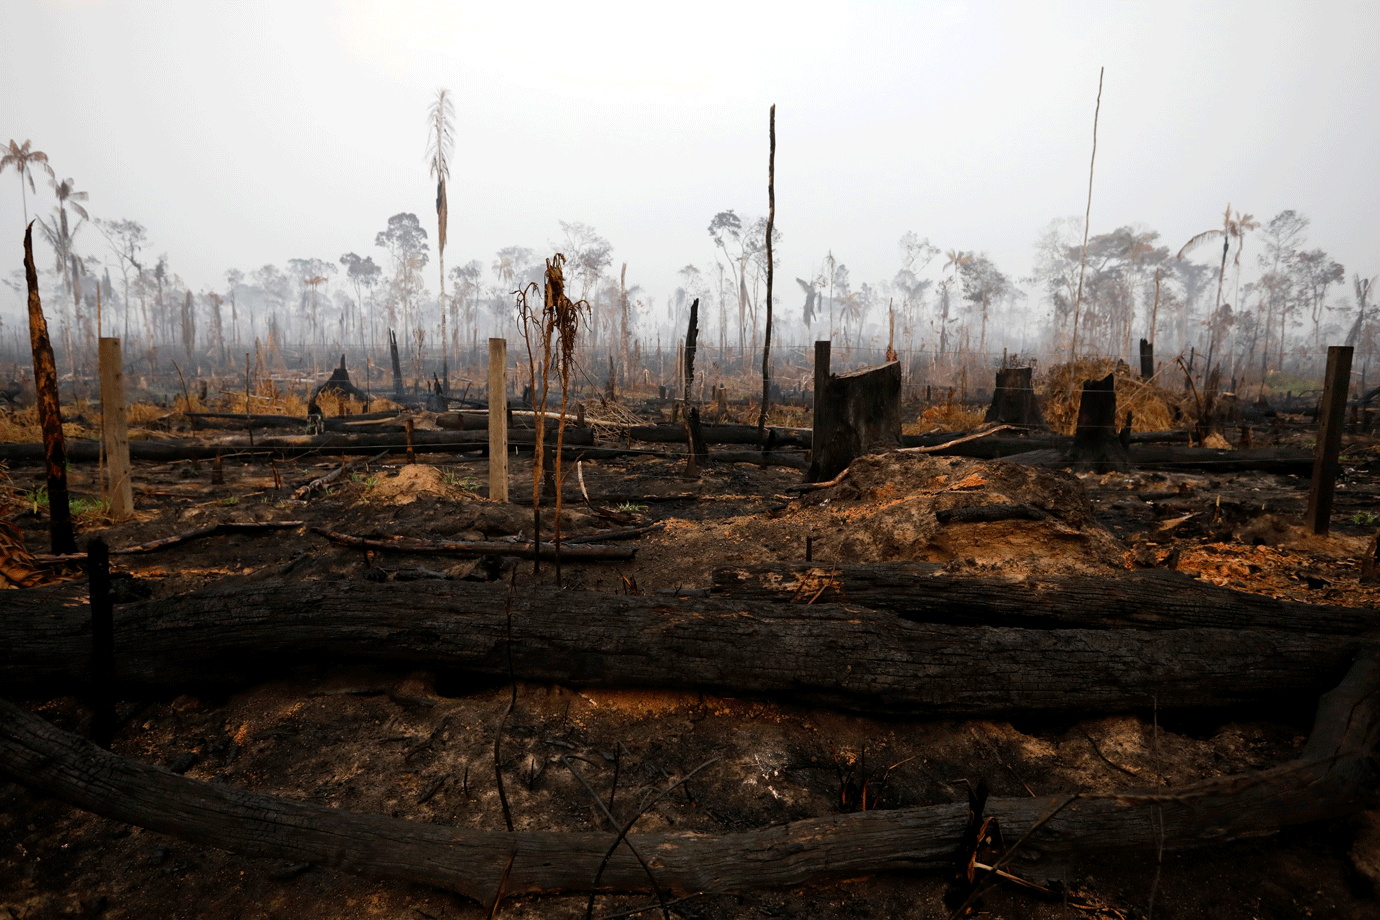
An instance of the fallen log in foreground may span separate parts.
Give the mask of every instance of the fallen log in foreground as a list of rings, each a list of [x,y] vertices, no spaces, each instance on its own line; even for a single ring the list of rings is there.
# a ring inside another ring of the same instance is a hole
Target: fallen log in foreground
[[[1036,711],[1110,712],[1137,708],[1216,707],[1320,692],[1359,650],[1380,644],[1379,638],[1265,629],[1022,629],[915,623],[890,613],[839,605],[743,604],[732,599],[626,596],[529,585],[511,595],[511,633],[507,585],[466,582],[379,585],[338,581],[226,581],[198,592],[118,606],[115,615],[115,678],[131,684],[167,688],[211,682],[241,683],[281,673],[286,667],[357,659],[508,677],[510,664],[518,679],[583,686],[687,690],[784,698],[792,702],[887,715],[993,717]],[[7,612],[0,623],[0,691],[67,691],[87,673],[91,650],[88,607],[80,598],[42,588],[6,592]]]
[[[659,890],[673,894],[728,893],[812,884],[885,872],[948,868],[959,845],[968,814],[966,802],[807,819],[769,828],[720,836],[697,834],[632,834],[616,848],[613,833],[477,831],[340,810],[195,780],[116,756],[0,699],[0,774],[100,815],[244,855],[273,858],[434,885],[486,904],[504,895],[590,891],[623,892],[650,890],[649,870]],[[1177,789],[1102,796],[1063,796],[988,800],[985,814],[997,817],[1008,842],[1031,836],[1005,867],[1039,882],[1066,872],[1082,855],[1139,849],[1148,858],[1161,846],[1172,850],[1271,833],[1284,826],[1341,816],[1359,809],[1370,753],[1380,735],[1380,660],[1372,653],[1359,657],[1338,687],[1322,697],[1310,740],[1300,760],[1258,773],[1209,780]]]
[[[829,565],[784,562],[719,568],[713,572],[713,591],[743,604],[775,603],[779,604],[842,603],[891,612],[902,618],[920,622],[1050,629],[1131,627],[1156,630],[1194,628],[1239,629],[1278,629],[1311,633],[1355,635],[1370,631],[1380,633],[1380,612],[1376,609],[1302,604],[1218,587],[1180,572],[1160,569],[1126,572],[1110,578],[1071,576],[1035,581],[1017,581],[950,574],[941,564],[918,562]]]

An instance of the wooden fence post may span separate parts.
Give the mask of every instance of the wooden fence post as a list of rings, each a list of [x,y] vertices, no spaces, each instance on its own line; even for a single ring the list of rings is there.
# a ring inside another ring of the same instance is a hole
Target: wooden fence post
[[[489,338],[488,422],[489,426],[489,496],[492,501],[508,502],[507,429],[506,359],[506,340],[502,338]]]
[[[99,339],[99,366],[101,386],[102,424],[107,464],[108,490],[111,518],[122,521],[133,513],[133,503],[126,405],[123,387],[122,350],[120,338]]]
[[[1326,535],[1329,531],[1335,481],[1339,468],[1340,445],[1353,351],[1351,346],[1329,346],[1323,398],[1319,415],[1319,430],[1315,445],[1313,474],[1306,515],[1306,524],[1315,535]]]

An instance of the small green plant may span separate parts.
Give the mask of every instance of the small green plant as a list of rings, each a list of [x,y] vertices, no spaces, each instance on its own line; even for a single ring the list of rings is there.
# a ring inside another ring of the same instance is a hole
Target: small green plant
[[[37,515],[41,509],[47,509],[49,506],[49,496],[46,487],[41,487],[25,493],[24,498],[25,503],[31,505],[32,513]]]
[[[230,496],[219,500],[219,504],[222,506],[233,506],[239,503],[239,498],[236,496]]]
[[[1359,526],[1371,526],[1376,524],[1380,520],[1380,516],[1375,513],[1367,512],[1356,512],[1353,518],[1353,523]]]
[[[442,478],[449,486],[467,492],[474,492],[478,491],[480,484],[473,476],[465,475],[453,470],[447,470],[442,472]]]
[[[648,507],[647,505],[625,502],[616,507],[617,511],[623,513],[638,513],[646,511]]]

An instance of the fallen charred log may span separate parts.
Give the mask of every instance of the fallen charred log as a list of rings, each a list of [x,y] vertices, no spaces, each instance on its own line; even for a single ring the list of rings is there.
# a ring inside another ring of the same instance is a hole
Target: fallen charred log
[[[1380,631],[1380,611],[1364,608],[1302,604],[1218,587],[1180,572],[1161,569],[1133,571],[1102,579],[1088,575],[1021,581],[950,574],[941,564],[920,562],[830,565],[783,563],[718,568],[713,573],[714,592],[743,604],[843,603],[888,612],[914,622],[1052,629],[1132,628],[1154,630],[1197,628],[1237,630],[1266,629],[1322,634],[1351,635]]]
[[[159,462],[209,458],[232,455],[242,456],[261,455],[293,457],[319,453],[340,455],[373,454],[385,449],[395,453],[406,453],[407,439],[393,435],[327,433],[315,436],[304,435],[263,438],[184,439],[130,442],[131,459]],[[415,431],[413,438],[417,450],[423,452],[450,452],[487,449],[488,436],[486,431]],[[0,444],[0,461],[13,464],[43,462],[42,444]],[[99,458],[99,441],[80,440],[70,442],[67,459],[76,462],[96,462]],[[575,446],[593,444],[593,432],[589,429],[567,430],[566,442]],[[515,431],[509,434],[510,444],[531,446],[534,442],[534,432]]]
[[[725,444],[756,445],[762,442],[762,433],[755,425],[703,425],[701,429],[706,444]],[[687,434],[683,425],[679,424],[664,425],[632,426],[629,433],[633,440],[658,443],[687,443]],[[809,448],[811,441],[811,429],[774,427],[767,430],[775,433],[774,445]]]
[[[544,560],[555,560],[558,554],[555,543],[484,541],[438,541],[399,536],[368,538],[312,527],[314,532],[334,542],[353,547],[406,553],[472,556],[510,556],[526,559],[540,558]],[[559,549],[559,556],[569,562],[629,561],[635,557],[635,549],[589,545],[587,541],[576,538]],[[572,541],[582,545],[568,546]]]
[[[296,665],[361,659],[508,677],[585,686],[672,689],[787,698],[798,703],[891,715],[994,717],[1034,711],[1111,712],[1136,708],[1219,707],[1320,691],[1356,652],[1380,642],[1374,637],[1258,628],[1145,628],[1037,629],[917,623],[890,613],[831,603],[804,605],[745,603],[734,599],[662,598],[570,591],[534,585],[510,597],[507,585],[469,582],[386,586],[326,580],[303,583],[226,581],[201,591],[116,608],[116,678],[133,685],[167,688],[202,683],[245,683]],[[7,592],[7,615],[0,620],[0,690],[68,689],[86,673],[91,652],[86,602],[70,594],[37,588]],[[1090,591],[1084,602],[1096,610],[1099,594]]]
[[[647,891],[652,883],[670,894],[737,892],[804,885],[883,872],[948,868],[967,824],[967,804],[957,803],[806,819],[760,830],[717,836],[698,834],[632,834],[623,847],[608,833],[476,831],[382,816],[353,813],[188,778],[112,754],[0,699],[0,773],[83,809],[198,843],[254,857],[267,857],[434,885],[485,903],[505,894]],[[1025,840],[1006,867],[1040,882],[1092,852],[1186,848],[1270,833],[1284,826],[1342,816],[1359,808],[1370,755],[1380,733],[1380,660],[1370,652],[1356,659],[1339,686],[1321,698],[1313,731],[1301,759],[1258,773],[1207,780],[1171,791],[1160,789],[1109,795],[1071,795],[987,800],[985,814],[997,817],[1009,840]]]

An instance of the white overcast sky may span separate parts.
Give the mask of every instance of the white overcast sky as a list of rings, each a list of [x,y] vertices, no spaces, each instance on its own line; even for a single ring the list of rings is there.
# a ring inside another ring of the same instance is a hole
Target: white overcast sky
[[[685,263],[713,264],[708,222],[719,209],[765,216],[768,107],[777,104],[777,226],[783,233],[780,296],[792,307],[800,298],[791,277],[808,275],[828,250],[850,267],[854,282],[890,279],[899,266],[898,238],[910,229],[941,247],[985,251],[1014,278],[1029,274],[1035,238],[1052,219],[1084,213],[1099,67],[1106,66],[1090,224],[1094,234],[1137,222],[1160,232],[1171,249],[1219,223],[1226,204],[1264,220],[1289,207],[1312,219],[1310,242],[1367,277],[1380,271],[1380,101],[1380,2],[1039,2],[663,3],[271,2],[100,2],[1,0],[5,48],[0,57],[0,141],[32,139],[60,175],[89,193],[92,216],[139,219],[174,271],[197,290],[223,286],[223,271],[312,256],[334,261],[347,250],[377,256],[373,237],[397,211],[415,211],[434,239],[434,189],[425,159],[427,106],[439,86],[454,93],[459,138],[451,178],[447,267],[477,257],[488,269],[498,248],[518,243],[548,254],[561,220],[589,223],[612,243],[616,260],[661,303]],[[21,227],[19,182],[9,170],[0,175],[0,226]],[[88,227],[77,240],[83,254],[102,251],[101,237]],[[20,265],[19,232],[11,232],[5,274]]]

